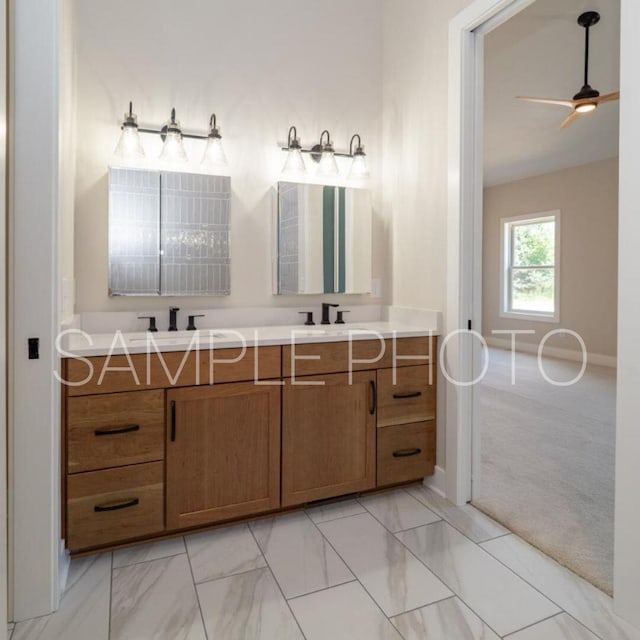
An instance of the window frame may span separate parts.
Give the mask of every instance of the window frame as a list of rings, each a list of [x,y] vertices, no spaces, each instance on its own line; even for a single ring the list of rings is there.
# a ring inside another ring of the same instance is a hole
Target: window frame
[[[505,218],[500,219],[501,231],[501,259],[500,304],[500,317],[523,320],[552,323],[560,323],[560,261],[561,239],[561,210],[550,211]],[[553,313],[528,310],[519,311],[512,308],[512,284],[511,272],[513,268],[513,228],[525,224],[534,224],[542,222],[555,222],[555,248],[554,265],[546,267],[554,269],[554,309]]]

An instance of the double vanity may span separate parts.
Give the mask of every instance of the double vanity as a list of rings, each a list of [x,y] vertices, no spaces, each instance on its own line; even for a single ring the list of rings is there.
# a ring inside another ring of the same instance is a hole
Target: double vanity
[[[290,326],[192,332],[84,335],[71,336],[61,370],[63,405],[63,537],[72,553],[96,550],[206,528],[352,494],[357,494],[421,479],[434,473],[436,432],[437,339],[431,330],[383,322],[366,323],[362,325]]]
[[[248,310],[228,308],[193,313],[179,322],[176,307],[171,308],[169,331],[158,332],[155,315],[106,313],[108,327],[79,323],[87,332],[71,332],[64,350],[60,375],[62,382],[63,539],[73,554],[166,537],[418,480],[435,472],[437,341],[433,326],[395,322],[358,322],[366,308],[355,304],[345,325],[344,309],[335,312],[335,324],[330,324],[333,304],[322,304],[322,325],[315,326],[312,312],[284,307],[259,311],[267,326],[197,331],[195,327],[225,326],[220,314],[234,318],[226,326],[243,327]],[[130,167],[109,168],[109,293],[111,297],[187,296],[205,298],[230,295],[231,182],[229,177]],[[372,204],[369,189],[281,181],[273,191],[274,208],[272,275],[274,295],[364,295],[372,292]],[[368,314],[383,318],[380,306]],[[300,319],[305,325],[282,325]]]

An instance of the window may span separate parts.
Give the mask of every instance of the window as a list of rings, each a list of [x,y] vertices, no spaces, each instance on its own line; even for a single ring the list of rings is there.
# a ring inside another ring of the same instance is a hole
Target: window
[[[503,234],[503,294],[501,314],[504,317],[555,322],[559,322],[559,259],[560,211],[502,220]]]

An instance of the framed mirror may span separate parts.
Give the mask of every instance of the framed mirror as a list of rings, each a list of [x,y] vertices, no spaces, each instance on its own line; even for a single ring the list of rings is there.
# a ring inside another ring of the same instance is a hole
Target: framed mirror
[[[109,169],[109,295],[117,296],[225,296],[230,294],[230,235],[231,189],[229,177],[171,172],[162,172],[116,167]]]
[[[372,219],[371,196],[369,190],[285,182],[280,182],[278,186],[277,229],[277,256],[276,293],[280,295],[327,294],[366,294],[371,292],[372,262]]]

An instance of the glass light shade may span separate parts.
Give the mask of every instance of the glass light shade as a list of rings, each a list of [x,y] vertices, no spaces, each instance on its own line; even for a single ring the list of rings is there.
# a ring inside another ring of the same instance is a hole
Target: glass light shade
[[[218,137],[209,136],[201,164],[208,169],[220,171],[228,169],[228,163],[222,143],[222,139]]]
[[[362,154],[356,154],[353,159],[352,165],[350,170],[349,177],[350,179],[361,180],[368,179],[370,175],[366,160],[366,155]]]
[[[576,111],[580,113],[587,113],[593,111],[597,108],[597,104],[595,103],[586,103],[579,105],[576,107]]]
[[[159,159],[165,162],[174,163],[186,163],[188,160],[187,154],[183,144],[182,135],[179,130],[168,130]]]
[[[334,177],[339,175],[339,170],[335,155],[333,151],[323,151],[322,154],[317,173],[318,176],[327,177]]]
[[[122,129],[120,137],[114,152],[117,158],[125,162],[129,162],[143,159],[145,155],[141,142],[137,126],[124,125]]]
[[[298,148],[290,148],[282,172],[284,176],[291,177],[300,176],[306,174],[306,167],[301,150]]]

